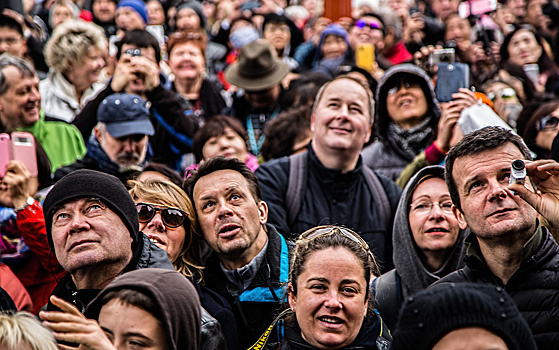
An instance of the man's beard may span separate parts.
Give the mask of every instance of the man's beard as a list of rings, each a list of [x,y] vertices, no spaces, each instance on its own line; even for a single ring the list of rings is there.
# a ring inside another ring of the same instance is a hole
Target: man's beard
[[[127,152],[117,156],[116,162],[119,166],[119,172],[123,173],[131,171],[141,171],[144,169],[140,165],[141,162],[140,157],[137,153],[131,152]]]

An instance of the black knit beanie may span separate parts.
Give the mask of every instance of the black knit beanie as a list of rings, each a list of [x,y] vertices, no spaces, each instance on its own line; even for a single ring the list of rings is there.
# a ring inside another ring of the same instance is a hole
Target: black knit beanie
[[[537,350],[530,328],[518,310],[514,302],[502,288],[488,284],[452,283],[447,283],[432,287],[407,299],[402,308],[398,324],[394,333],[391,350],[430,350],[440,339],[453,330],[469,327],[481,327],[494,333],[503,339],[510,350]]]
[[[138,242],[139,234],[139,222],[137,210],[134,202],[122,182],[116,177],[102,172],[90,170],[77,170],[65,176],[55,184],[46,197],[43,205],[48,242],[51,249],[54,253],[54,247],[52,239],[52,219],[56,208],[70,201],[83,198],[88,198],[93,197],[98,198],[120,217],[122,221],[128,229],[133,240],[133,247]]]

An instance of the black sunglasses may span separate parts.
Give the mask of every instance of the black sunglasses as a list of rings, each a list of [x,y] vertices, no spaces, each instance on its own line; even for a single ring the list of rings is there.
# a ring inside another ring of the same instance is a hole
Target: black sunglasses
[[[155,208],[153,205],[145,203],[137,203],[136,206],[138,213],[140,223],[147,223],[151,221],[154,217],[156,213],[160,211],[162,220],[165,225],[170,228],[175,228],[181,226],[189,215],[185,212],[177,208]]]

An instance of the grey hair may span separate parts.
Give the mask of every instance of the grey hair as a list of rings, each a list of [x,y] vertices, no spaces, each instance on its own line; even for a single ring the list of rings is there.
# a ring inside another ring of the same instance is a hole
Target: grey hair
[[[394,32],[395,41],[399,41],[402,37],[402,23],[400,19],[392,9],[387,7],[382,7],[374,12],[381,17],[384,23],[385,29],[385,34],[388,27],[393,28]]]
[[[7,53],[3,53],[5,54],[0,55],[0,96],[6,93],[9,88],[9,84],[7,82],[2,70],[7,67],[12,66],[16,68],[21,74],[21,78],[34,77],[36,74],[35,70],[31,63],[25,59],[10,55]]]
[[[47,42],[44,50],[45,60],[48,66],[59,72],[65,72],[69,67],[71,63],[78,64],[82,63],[86,57],[90,48],[96,48],[104,53],[107,47],[107,41],[104,32],[102,28],[92,23],[79,20],[68,20],[56,27],[51,37]]]
[[[374,120],[375,106],[375,102],[373,98],[373,95],[370,89],[362,84],[360,81],[349,76],[342,75],[326,83],[321,87],[317,93],[312,109],[313,115],[318,105],[327,86],[334,82],[339,80],[344,79],[350,80],[358,84],[363,87],[367,94],[368,98],[368,109],[370,114],[369,117],[370,121],[370,125],[372,125]]]

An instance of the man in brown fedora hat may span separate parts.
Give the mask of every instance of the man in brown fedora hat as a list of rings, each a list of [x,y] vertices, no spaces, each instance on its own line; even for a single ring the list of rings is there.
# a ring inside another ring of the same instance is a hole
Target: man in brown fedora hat
[[[280,97],[282,93],[281,80],[290,72],[290,68],[278,58],[272,46],[267,41],[262,39],[245,45],[240,51],[238,61],[228,67],[225,71],[225,77],[228,82],[244,90],[243,95],[237,95],[233,103],[232,109],[227,114],[233,115],[241,120],[248,132],[250,145],[250,150],[254,155],[258,154],[263,141],[262,130],[266,122],[279,114],[280,110]]]

